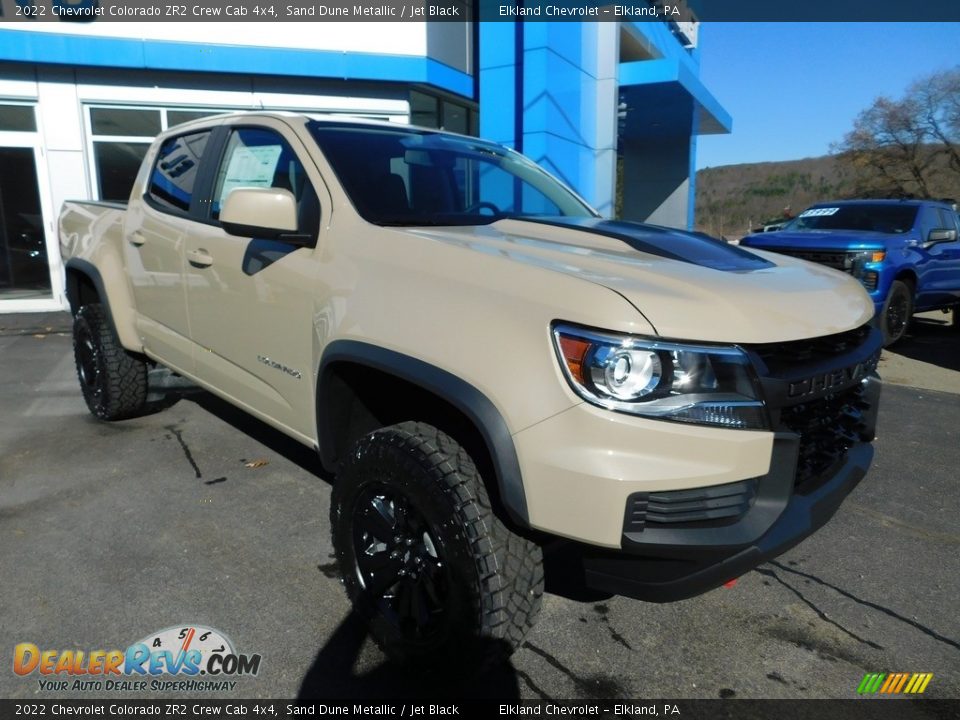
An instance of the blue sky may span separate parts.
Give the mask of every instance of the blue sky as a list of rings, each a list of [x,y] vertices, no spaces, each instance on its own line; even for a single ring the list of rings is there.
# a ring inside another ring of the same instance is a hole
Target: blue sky
[[[830,143],[841,139],[851,127],[855,116],[879,96],[899,97],[914,78],[960,64],[960,23],[735,23],[703,23],[700,28],[701,78],[706,86],[733,117],[732,134],[699,137],[697,151],[697,168],[739,163],[795,159],[826,154]]]

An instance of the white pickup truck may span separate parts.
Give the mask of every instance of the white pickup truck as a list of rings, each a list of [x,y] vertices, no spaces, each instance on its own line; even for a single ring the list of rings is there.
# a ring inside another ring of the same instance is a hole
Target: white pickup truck
[[[692,233],[603,219],[574,193],[526,158],[493,142],[396,124],[314,119],[290,114],[250,113],[205,119],[168,130],[148,150],[127,206],[70,201],[58,225],[74,323],[79,382],[92,414],[115,421],[151,411],[147,372],[163,367],[204,387],[317,451],[334,477],[332,536],[346,590],[383,648],[395,658],[440,661],[484,641],[515,648],[535,620],[543,591],[543,546],[561,537],[575,549],[587,585],[655,602],[680,599],[710,590],[793,546],[826,522],[868,470],[878,404],[880,333],[869,324],[874,308],[860,283],[842,273],[782,255],[742,249]]]

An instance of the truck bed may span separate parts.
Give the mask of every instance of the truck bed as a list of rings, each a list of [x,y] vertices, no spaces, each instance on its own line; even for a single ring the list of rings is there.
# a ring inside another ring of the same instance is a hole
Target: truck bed
[[[89,259],[89,255],[95,251],[99,251],[99,244],[121,243],[123,239],[123,221],[127,207],[127,203],[69,200],[64,202],[59,218],[58,233],[61,255],[65,263],[72,258]],[[121,249],[118,244],[114,249]]]

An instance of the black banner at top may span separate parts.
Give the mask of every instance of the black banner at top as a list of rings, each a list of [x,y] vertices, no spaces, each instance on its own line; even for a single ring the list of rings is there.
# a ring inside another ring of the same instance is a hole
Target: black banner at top
[[[476,0],[480,20],[500,20],[511,17],[529,20],[558,20],[569,19],[603,21],[619,20],[623,21],[714,22],[776,21],[791,22],[845,22],[868,21],[901,22],[960,22],[960,0],[931,0],[923,2],[904,2],[900,0],[675,0],[668,2],[657,0],[642,0],[618,2],[602,2],[595,0],[522,0],[512,3],[501,0]],[[945,32],[955,33],[957,29],[945,28]]]
[[[843,21],[928,22],[960,21],[960,3],[955,0],[931,0],[919,2],[905,2],[901,0],[687,0],[686,4],[699,21],[814,21],[818,22]],[[955,33],[956,29],[945,28],[944,32]]]
[[[668,3],[657,0],[516,0],[107,0],[0,0],[0,23],[137,21],[180,22],[227,21],[234,22],[329,22],[334,21],[425,22],[541,22],[545,21],[604,22],[664,22],[681,26],[686,23],[770,21],[835,22],[877,21],[890,22],[960,22],[960,0],[926,0],[920,3],[901,0],[677,0]],[[944,26],[944,33],[957,33],[956,28]]]

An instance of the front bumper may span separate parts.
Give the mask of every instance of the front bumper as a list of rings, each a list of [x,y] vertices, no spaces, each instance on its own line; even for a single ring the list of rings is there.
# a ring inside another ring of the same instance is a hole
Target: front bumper
[[[760,479],[761,493],[751,509],[738,522],[720,527],[645,530],[641,533],[624,533],[624,553],[606,553],[584,548],[582,552],[586,584],[594,589],[649,601],[664,602],[685,599],[713,589],[793,547],[825,524],[866,473],[873,455],[873,448],[866,442],[859,443],[850,449],[841,465],[806,494],[793,491],[797,446],[796,437],[777,437],[771,473]]]
[[[728,429],[640,418],[582,403],[513,436],[521,470],[530,526],[534,529],[584,543],[615,549],[622,548],[622,522],[628,497],[637,493],[688,490],[731,483],[765,475],[770,469],[774,436],[772,432]]]

